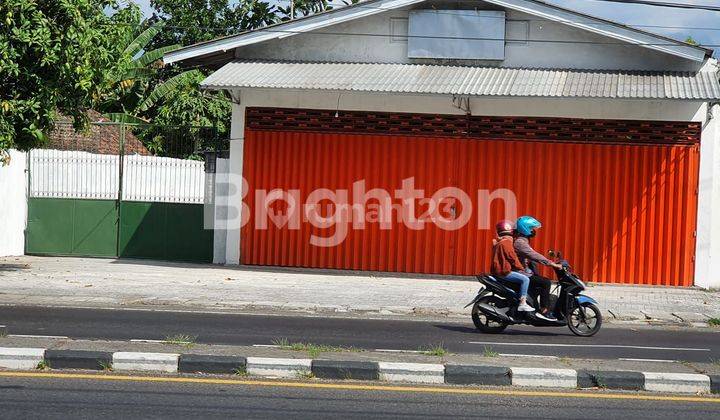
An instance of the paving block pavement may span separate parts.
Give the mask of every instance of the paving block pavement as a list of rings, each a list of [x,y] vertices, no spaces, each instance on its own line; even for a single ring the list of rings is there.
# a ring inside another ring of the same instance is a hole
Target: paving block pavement
[[[371,273],[331,270],[288,269],[273,267],[239,267],[123,259],[21,256],[0,258],[0,267],[4,264],[20,265],[24,268],[5,271],[0,279],[3,292],[0,296],[0,304],[49,305],[95,307],[160,307],[168,309],[272,312],[386,316],[467,317],[469,311],[463,307],[477,292],[479,284],[471,278]],[[592,285],[586,293],[599,301],[606,322],[682,323],[705,327],[709,318],[720,318],[720,293],[698,289],[640,286]]]

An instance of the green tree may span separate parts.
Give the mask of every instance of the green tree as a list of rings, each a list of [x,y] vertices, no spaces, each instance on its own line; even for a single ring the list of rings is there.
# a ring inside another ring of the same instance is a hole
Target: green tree
[[[156,21],[163,21],[167,23],[167,30],[154,39],[151,48],[156,48],[163,45],[180,44],[185,46],[223,36],[235,34],[246,30],[253,29],[277,22],[281,19],[277,14],[277,8],[271,1],[253,0],[241,0],[237,2],[231,2],[227,0],[151,0],[151,5],[156,11],[151,20]]]
[[[127,38],[128,24],[138,18],[140,12],[136,6],[121,7],[116,0],[1,0],[0,5],[0,102],[0,150],[11,148],[28,149],[44,142],[58,113],[72,116],[76,129],[83,129],[88,124],[86,112],[98,97],[107,77],[107,72],[117,64],[120,40]]]

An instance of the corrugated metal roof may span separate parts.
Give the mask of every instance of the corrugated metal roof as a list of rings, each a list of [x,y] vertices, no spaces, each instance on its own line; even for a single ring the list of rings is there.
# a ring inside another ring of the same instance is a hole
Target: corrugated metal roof
[[[550,69],[529,69],[400,64],[354,63],[309,63],[236,61],[227,64],[203,81],[202,86],[209,89],[244,88],[265,88],[425,94],[451,94],[475,96],[591,98],[646,99],[720,100],[720,84],[717,74],[710,72],[697,72],[594,71]]]

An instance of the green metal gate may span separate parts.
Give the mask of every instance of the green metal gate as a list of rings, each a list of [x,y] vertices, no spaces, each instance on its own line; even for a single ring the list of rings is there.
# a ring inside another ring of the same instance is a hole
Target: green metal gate
[[[198,152],[204,145],[217,143],[212,129],[185,128],[163,131],[176,134],[165,139],[164,149],[150,150],[132,132],[154,129],[158,127],[130,127],[124,124],[105,123],[93,124],[89,133],[78,134],[61,122],[53,133],[48,148],[31,150],[29,157],[28,220],[26,234],[26,254],[108,257],[124,257],[203,262],[212,262],[214,231],[204,228],[204,208],[206,183],[204,162]]]

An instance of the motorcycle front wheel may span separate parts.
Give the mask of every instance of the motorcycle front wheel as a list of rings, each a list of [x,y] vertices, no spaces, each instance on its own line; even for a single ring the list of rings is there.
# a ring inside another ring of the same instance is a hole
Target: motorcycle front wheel
[[[579,305],[574,305],[567,315],[568,327],[576,336],[589,337],[594,335],[600,330],[602,322],[602,316],[599,308],[596,305],[586,302]]]
[[[478,307],[479,304],[484,304],[501,308],[507,305],[505,301],[494,296],[487,296],[482,298],[473,305],[471,315],[473,322],[477,329],[484,333],[497,334],[505,330],[508,324],[489,319]]]

